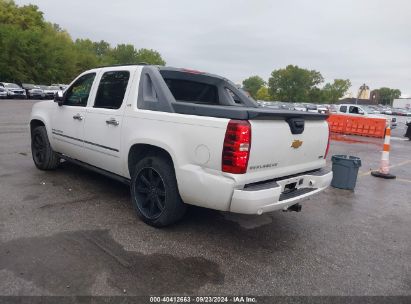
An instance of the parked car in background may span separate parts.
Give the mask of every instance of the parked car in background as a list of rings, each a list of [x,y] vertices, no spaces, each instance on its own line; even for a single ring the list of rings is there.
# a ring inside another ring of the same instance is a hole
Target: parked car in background
[[[299,111],[307,111],[307,109],[304,105],[298,104],[294,106],[294,110]]]
[[[26,98],[26,94],[25,90],[18,85],[14,83],[0,82],[0,87],[2,87],[6,90],[7,94],[7,98],[20,98],[24,99]]]
[[[60,87],[56,86],[39,85],[39,87],[43,90],[45,97],[43,98],[48,99],[54,99],[55,94],[59,91],[61,91]]]
[[[337,113],[339,108],[339,106],[334,104],[333,104],[329,106],[329,112],[332,113]]]
[[[22,86],[25,91],[26,91],[26,95],[28,99],[44,99],[45,95],[44,91],[38,86],[33,84],[31,84],[23,83]]]
[[[392,111],[392,115],[396,115],[401,116],[402,112],[401,114],[401,109],[397,108],[393,108]]]
[[[307,105],[306,106],[306,111],[309,112],[314,113],[318,113],[318,109],[317,105],[309,104]]]
[[[392,109],[389,107],[383,107],[381,111],[382,114],[390,115],[394,114],[392,112]]]
[[[381,109],[377,107],[373,106],[364,106],[362,107],[366,108],[367,112],[371,114],[381,114]]]
[[[0,99],[6,99],[7,97],[7,92],[5,88],[4,87],[0,87]]]
[[[318,113],[323,114],[328,114],[330,111],[328,105],[321,105],[317,107]]]
[[[411,110],[403,109],[396,109],[395,113],[397,113],[394,115],[403,116],[411,116]]]
[[[59,87],[60,89],[60,90],[64,91],[68,86],[69,85],[63,84],[51,84],[51,86],[55,87]]]

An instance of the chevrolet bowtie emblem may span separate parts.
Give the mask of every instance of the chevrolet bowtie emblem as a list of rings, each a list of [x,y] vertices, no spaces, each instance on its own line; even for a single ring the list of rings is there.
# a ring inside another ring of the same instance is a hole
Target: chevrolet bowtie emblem
[[[294,140],[292,143],[291,147],[295,148],[293,149],[298,149],[303,143],[302,141],[298,140]]]

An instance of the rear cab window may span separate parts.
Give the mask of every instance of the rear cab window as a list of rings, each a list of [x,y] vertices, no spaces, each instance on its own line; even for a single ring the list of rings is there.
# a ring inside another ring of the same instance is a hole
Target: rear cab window
[[[196,81],[185,80],[179,79],[169,79],[165,78],[165,82],[176,100],[182,102],[187,102],[203,104],[208,104],[219,105],[219,98],[217,86],[211,84],[203,83]]]
[[[347,106],[340,106],[340,112],[345,113],[346,113],[347,109]]]
[[[173,96],[176,102],[181,103],[190,103],[203,105],[224,106],[242,106],[247,105],[255,106],[253,101],[248,98],[245,94],[241,94],[235,86],[227,80],[223,78],[201,72],[181,69],[175,69],[173,70],[160,70],[160,73],[163,78],[165,83]]]

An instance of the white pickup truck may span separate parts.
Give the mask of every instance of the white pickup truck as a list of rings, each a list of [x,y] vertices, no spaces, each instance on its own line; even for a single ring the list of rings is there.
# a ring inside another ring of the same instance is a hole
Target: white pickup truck
[[[131,65],[98,68],[87,71],[78,76],[63,93],[56,95],[55,100],[36,103],[33,107],[30,121],[32,154],[35,165],[42,170],[56,169],[62,158],[130,184],[132,202],[138,215],[148,224],[158,227],[169,225],[182,218],[188,204],[225,211],[247,214],[260,214],[277,210],[299,211],[301,206],[299,202],[329,187],[333,174],[324,170],[329,143],[329,130],[325,115],[319,114],[261,108],[231,82],[222,77],[198,71],[146,65]]]
[[[344,114],[356,116],[361,115],[371,118],[378,118],[385,119],[386,121],[386,127],[390,126],[392,129],[397,127],[397,121],[395,117],[389,118],[383,115],[379,114],[375,114],[373,109],[366,106],[351,104],[340,104],[337,111],[340,114]]]

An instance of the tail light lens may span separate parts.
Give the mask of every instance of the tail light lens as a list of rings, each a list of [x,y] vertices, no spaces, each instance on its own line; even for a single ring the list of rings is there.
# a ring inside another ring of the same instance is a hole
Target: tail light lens
[[[326,150],[325,153],[324,158],[325,160],[327,156],[329,151],[330,143],[330,136],[331,130],[330,132],[330,127],[329,123],[327,123],[328,127],[328,138]]]
[[[242,174],[246,173],[248,164],[250,148],[251,144],[251,126],[248,121],[238,120],[231,120],[228,124],[226,132],[223,146],[222,159],[222,171],[227,173]]]

